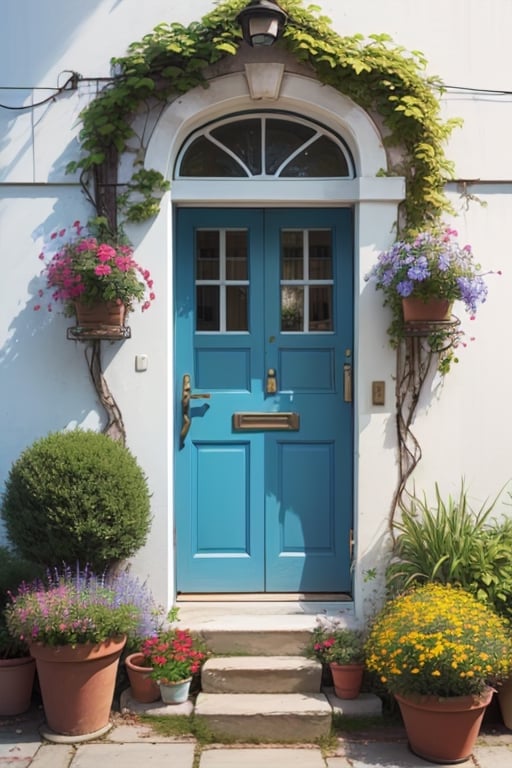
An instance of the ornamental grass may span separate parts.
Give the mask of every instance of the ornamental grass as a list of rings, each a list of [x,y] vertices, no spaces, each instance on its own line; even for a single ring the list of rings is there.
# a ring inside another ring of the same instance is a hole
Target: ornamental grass
[[[509,674],[512,651],[512,637],[509,622],[463,590],[452,586],[429,583],[388,602],[372,624],[366,644],[366,664],[369,671],[377,674],[381,682],[390,693],[431,695],[446,697],[482,694],[487,686],[498,682]]]

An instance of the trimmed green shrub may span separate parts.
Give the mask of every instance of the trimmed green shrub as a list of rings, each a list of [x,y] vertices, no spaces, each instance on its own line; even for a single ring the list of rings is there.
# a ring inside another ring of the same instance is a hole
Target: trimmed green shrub
[[[13,465],[8,476],[1,511],[9,538],[18,553],[32,562],[48,565],[80,563],[98,572],[133,554],[144,544],[150,527],[150,497],[145,475],[128,449],[105,435],[91,431],[77,430],[50,434],[34,443],[24,451]]]

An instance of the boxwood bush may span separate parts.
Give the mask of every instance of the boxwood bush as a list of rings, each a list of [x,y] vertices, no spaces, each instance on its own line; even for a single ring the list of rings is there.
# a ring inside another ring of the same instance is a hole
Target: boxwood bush
[[[89,564],[95,572],[100,572],[132,554],[144,544],[150,527],[150,496],[145,475],[128,449],[103,434],[85,430],[50,433],[28,447],[12,466],[8,476],[1,511],[9,539],[18,553],[32,562],[44,564],[73,563]]]

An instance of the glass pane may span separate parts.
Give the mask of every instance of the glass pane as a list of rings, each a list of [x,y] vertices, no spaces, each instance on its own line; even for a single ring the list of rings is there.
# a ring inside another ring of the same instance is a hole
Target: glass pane
[[[302,287],[282,286],[281,293],[281,331],[303,331],[304,301],[304,290]]]
[[[333,331],[332,314],[332,286],[310,286],[309,291],[309,331]]]
[[[219,320],[219,286],[196,286],[196,331],[217,331],[220,329]]]
[[[253,175],[261,175],[261,122],[258,118],[257,119],[243,120],[223,125],[211,131],[211,135],[231,150],[250,170]]]
[[[247,310],[247,286],[226,286],[226,327],[227,331],[248,331]]]
[[[271,119],[266,121],[266,131],[265,158],[266,174],[274,175],[283,162],[306,141],[314,135],[314,130],[310,127],[298,123],[279,120],[273,120]]]
[[[226,280],[247,280],[248,271],[247,270],[247,230],[239,231],[226,231]]]
[[[219,233],[216,229],[212,231],[197,231],[197,238],[196,261],[196,280],[212,280],[219,279]]]
[[[328,279],[332,279],[332,259],[331,230],[325,230],[319,231],[311,230],[309,233],[309,278],[313,280]]]
[[[303,258],[304,254],[303,247],[303,231],[283,231],[281,234],[281,252],[282,256],[281,263],[281,280],[298,280],[303,279],[304,273],[304,265]]]
[[[193,141],[186,151],[181,163],[179,174],[183,177],[247,177],[247,174],[240,164],[220,148],[204,137],[200,137]]]
[[[285,167],[280,175],[282,177],[349,177],[349,169],[345,156],[339,147],[333,141],[326,137],[320,137],[299,154]]]

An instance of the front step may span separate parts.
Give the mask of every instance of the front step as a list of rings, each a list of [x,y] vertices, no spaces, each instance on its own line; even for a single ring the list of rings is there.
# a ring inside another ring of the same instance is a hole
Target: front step
[[[179,613],[180,625],[201,634],[211,652],[217,655],[248,655],[259,656],[290,655],[302,655],[320,615],[334,616],[341,626],[357,627],[352,603],[343,602],[335,603],[299,602],[250,603],[246,602],[205,603],[183,602],[179,604]]]
[[[195,717],[205,723],[219,741],[224,737],[272,742],[312,742],[330,733],[332,710],[324,695],[317,693],[302,694],[298,693],[282,694],[253,694],[249,693],[227,694],[200,693],[197,698],[195,708]]]
[[[203,692],[212,694],[233,693],[239,694],[248,693],[259,694],[309,692],[320,693],[322,665],[317,661],[299,656],[236,656],[225,658],[210,658],[202,668],[201,679]]]
[[[180,603],[180,625],[201,634],[211,652],[217,656],[205,662],[201,673],[202,690],[195,702],[195,717],[203,721],[221,742],[223,736],[240,740],[256,740],[268,742],[313,742],[330,733],[332,713],[350,716],[383,714],[380,699],[372,694],[364,694],[353,701],[340,701],[329,688],[324,695],[321,691],[321,666],[319,662],[305,658],[304,653],[319,614],[335,616],[341,626],[357,627],[352,605],[346,604],[331,604],[307,603],[302,601],[281,603]],[[157,704],[144,705],[148,714],[180,714],[175,706],[162,707]]]

